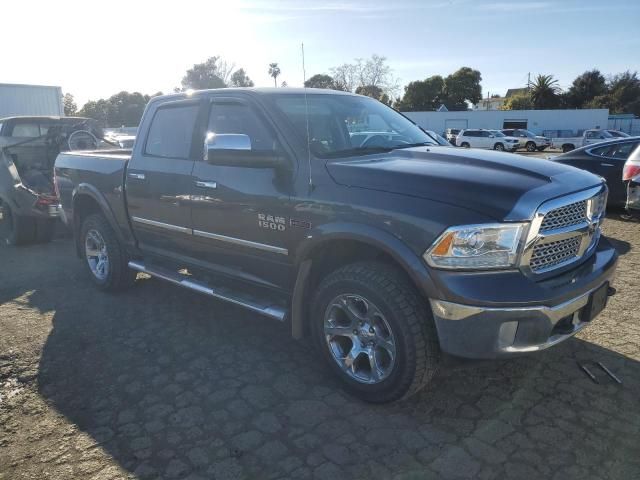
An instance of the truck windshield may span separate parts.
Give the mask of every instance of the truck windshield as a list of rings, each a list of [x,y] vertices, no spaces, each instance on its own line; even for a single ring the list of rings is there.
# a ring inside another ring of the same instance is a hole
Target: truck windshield
[[[306,104],[304,94],[275,94],[275,105],[289,120],[302,141],[306,143],[307,135],[307,111],[308,115],[309,142],[313,155],[320,158],[335,158],[376,153],[401,148],[424,145],[437,145],[436,141],[410,121],[392,109],[371,98],[356,96],[324,94],[308,94]]]

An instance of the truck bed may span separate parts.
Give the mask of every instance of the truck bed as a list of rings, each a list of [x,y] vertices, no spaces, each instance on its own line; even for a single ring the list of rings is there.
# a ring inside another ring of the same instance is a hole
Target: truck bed
[[[103,197],[107,201],[108,207],[119,226],[124,230],[128,231],[128,220],[125,202],[124,184],[127,165],[131,157],[131,150],[107,150],[103,151],[71,152],[60,153],[56,159],[54,173],[62,208],[62,216],[66,215],[71,224],[74,220],[68,217],[73,210],[73,195],[82,190],[88,190],[90,194],[95,193],[97,197]]]

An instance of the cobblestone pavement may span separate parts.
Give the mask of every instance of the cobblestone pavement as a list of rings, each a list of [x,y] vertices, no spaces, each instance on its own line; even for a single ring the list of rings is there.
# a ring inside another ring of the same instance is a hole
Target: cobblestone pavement
[[[310,478],[337,480],[348,478],[382,479],[475,478],[640,479],[640,313],[640,223],[624,222],[612,215],[604,228],[622,254],[615,296],[603,315],[577,338],[536,356],[509,361],[468,364],[444,370],[427,390],[404,402],[381,406],[366,405],[344,394],[307,343],[291,340],[285,327],[239,309],[151,279],[140,280],[134,289],[117,296],[97,292],[89,283],[70,241],[61,238],[49,245],[12,249],[0,245],[0,480],[33,479],[245,479]],[[624,380],[621,387],[600,374],[602,382],[596,386],[577,367],[576,360],[601,360]]]

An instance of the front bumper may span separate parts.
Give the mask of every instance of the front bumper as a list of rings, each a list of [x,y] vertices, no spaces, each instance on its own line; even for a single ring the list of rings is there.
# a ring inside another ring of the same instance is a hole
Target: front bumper
[[[492,301],[499,298],[498,302],[476,300],[471,304],[442,299],[430,299],[433,314],[442,351],[453,355],[467,358],[484,359],[512,356],[546,349],[569,338],[588,325],[590,321],[585,321],[585,311],[591,294],[603,285],[612,282],[617,262],[617,253],[605,239],[601,239],[596,252],[582,265],[573,270],[553,279],[537,282],[525,278],[519,283],[507,276],[499,274],[478,276],[477,282],[471,281],[469,275],[464,282],[444,282],[454,289],[463,285],[470,298],[486,297],[489,291],[497,292]],[[536,283],[530,287],[518,293],[518,289],[524,289],[527,283]],[[453,295],[452,299],[459,300],[460,295]],[[475,283],[476,292],[469,291]],[[519,295],[521,302],[514,301]]]

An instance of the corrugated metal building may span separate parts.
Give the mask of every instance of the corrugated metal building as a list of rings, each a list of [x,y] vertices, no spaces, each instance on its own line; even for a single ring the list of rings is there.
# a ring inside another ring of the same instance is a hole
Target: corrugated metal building
[[[469,128],[499,129],[506,128],[524,128],[541,135],[545,132],[562,130],[576,132],[592,128],[607,128],[609,123],[608,114],[608,109],[583,109],[579,110],[485,110],[437,112],[433,111],[421,112],[402,112],[408,117],[422,127],[439,133],[443,132],[448,128],[456,128],[460,129]]]
[[[30,85],[20,84],[0,84],[0,118],[12,116],[29,115],[63,116],[64,112],[62,100],[62,92],[61,87],[55,86]]]

